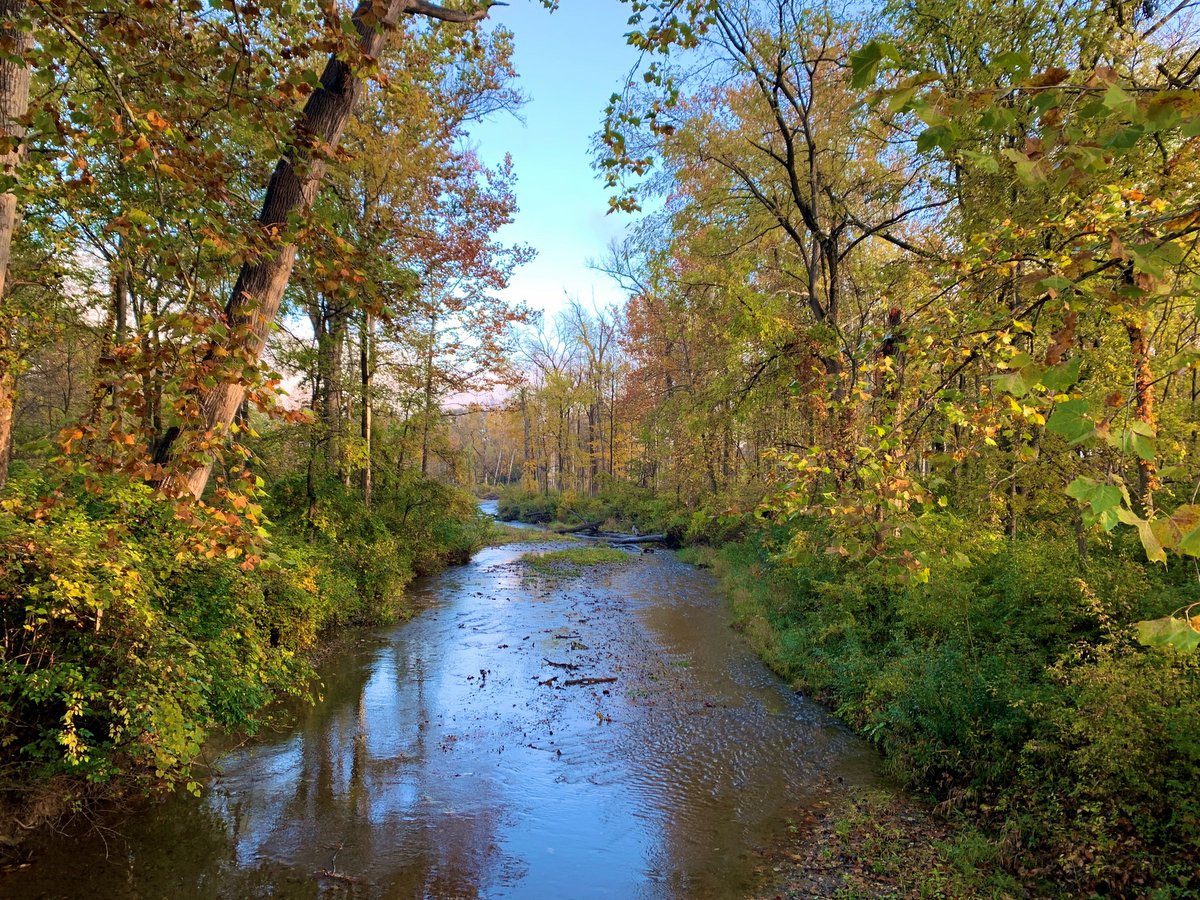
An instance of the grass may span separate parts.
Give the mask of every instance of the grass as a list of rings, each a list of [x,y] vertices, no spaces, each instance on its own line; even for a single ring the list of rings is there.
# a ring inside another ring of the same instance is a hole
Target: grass
[[[572,548],[542,553],[531,552],[523,555],[520,560],[536,572],[546,575],[563,575],[572,576],[580,574],[585,568],[603,565],[620,564],[627,564],[635,558],[630,554],[614,548],[604,547],[572,547]]]
[[[496,546],[518,544],[560,542],[564,543],[573,542],[577,539],[569,535],[557,534],[540,529],[520,528],[497,522],[492,524],[492,529],[487,540],[488,546]]]
[[[789,829],[796,835],[794,847],[774,869],[779,874],[768,887],[769,896],[792,899],[820,897],[855,900],[874,898],[951,898],[972,897],[1000,899],[1021,896],[1021,886],[1000,870],[997,859],[1000,849],[967,823],[948,824],[900,793],[879,789],[864,791],[834,801],[833,807],[803,826]]]

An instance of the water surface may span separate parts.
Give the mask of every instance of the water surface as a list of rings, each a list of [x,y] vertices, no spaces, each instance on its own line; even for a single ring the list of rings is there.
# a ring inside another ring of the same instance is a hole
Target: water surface
[[[630,551],[631,563],[566,578],[533,577],[517,559],[537,545],[485,549],[470,562],[415,586],[422,612],[410,623],[371,631],[323,662],[324,702],[299,714],[294,727],[223,754],[202,799],[171,798],[96,836],[54,839],[38,849],[30,866],[0,877],[0,897],[242,898],[246,897],[495,898],[740,898],[755,887],[764,856],[788,836],[789,826],[831,793],[874,782],[877,758],[818,707],[787,690],[728,626],[712,578],[667,554]],[[597,684],[567,684],[568,680],[611,679]]]

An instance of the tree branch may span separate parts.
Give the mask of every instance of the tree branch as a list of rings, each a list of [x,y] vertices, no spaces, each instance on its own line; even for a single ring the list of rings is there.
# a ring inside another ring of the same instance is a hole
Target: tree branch
[[[451,9],[425,0],[410,0],[402,10],[403,14],[430,18],[453,23],[471,23],[481,21],[487,17],[491,8],[495,6],[505,6],[509,4],[502,2],[486,2],[480,6],[466,10]]]

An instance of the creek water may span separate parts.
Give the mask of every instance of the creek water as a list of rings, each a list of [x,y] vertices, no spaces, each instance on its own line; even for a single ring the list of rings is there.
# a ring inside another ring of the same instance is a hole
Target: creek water
[[[95,833],[49,838],[35,847],[28,866],[0,875],[0,896],[14,899],[55,897],[210,898],[276,897],[451,898],[742,898],[755,889],[766,861],[813,808],[837,793],[876,782],[878,762],[869,748],[770,673],[729,625],[712,577],[665,552],[630,552],[630,562],[552,578],[532,573],[519,557],[562,545],[526,544],[485,549],[468,564],[415,584],[413,594],[422,611],[410,622],[366,633],[322,662],[323,701],[297,712],[293,725],[221,754],[200,800],[177,795]]]

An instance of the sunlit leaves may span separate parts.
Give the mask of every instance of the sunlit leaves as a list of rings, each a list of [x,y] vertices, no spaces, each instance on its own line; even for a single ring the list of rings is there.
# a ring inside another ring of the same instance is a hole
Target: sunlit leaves
[[[1139,642],[1149,647],[1171,647],[1179,651],[1192,652],[1200,649],[1200,617],[1190,619],[1171,616],[1136,623],[1136,632]]]

